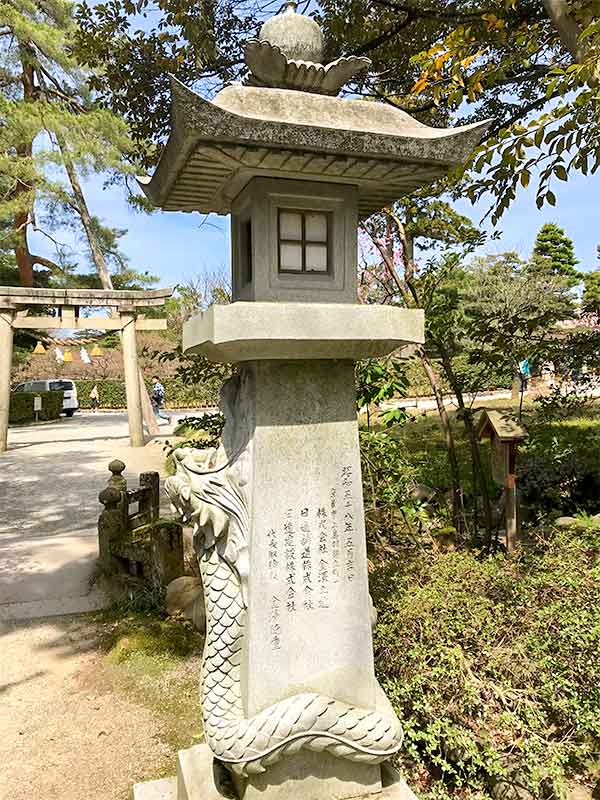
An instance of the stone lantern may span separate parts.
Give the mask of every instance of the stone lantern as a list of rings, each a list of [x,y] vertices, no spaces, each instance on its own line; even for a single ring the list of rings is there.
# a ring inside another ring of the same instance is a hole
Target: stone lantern
[[[411,793],[386,764],[402,744],[402,725],[375,680],[354,377],[354,362],[423,342],[423,312],[357,303],[357,224],[363,218],[463,163],[484,132],[481,124],[446,130],[429,128],[389,105],[336,97],[344,84],[369,65],[369,59],[350,57],[322,65],[323,37],[318,25],[287,2],[282,13],[265,22],[259,36],[244,45],[248,74],[243,83],[226,86],[211,103],[172,79],[172,131],[154,176],[140,182],[151,202],[164,209],[232,214],[232,304],[214,306],[185,325],[184,350],[238,366],[221,399],[226,425],[219,451],[176,450],[177,472],[165,486],[173,504],[195,527],[195,543],[204,581],[208,624],[201,693],[206,744],[180,753],[178,779],[163,786],[166,797],[194,800],[231,796],[265,800],[336,800],[362,796],[400,797]],[[137,798],[150,797],[151,783],[136,786]]]

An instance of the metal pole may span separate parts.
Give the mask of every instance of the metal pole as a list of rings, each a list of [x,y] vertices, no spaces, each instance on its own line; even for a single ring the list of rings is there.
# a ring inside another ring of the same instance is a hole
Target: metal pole
[[[14,310],[0,310],[0,452],[5,452],[7,448],[10,400],[10,386],[13,346],[13,328]]]
[[[126,391],[128,418],[129,423],[130,443],[132,447],[141,447],[145,445],[143,430],[142,406],[137,356],[137,347],[135,323],[135,316],[131,313],[122,313],[121,318],[123,325],[121,334]]]

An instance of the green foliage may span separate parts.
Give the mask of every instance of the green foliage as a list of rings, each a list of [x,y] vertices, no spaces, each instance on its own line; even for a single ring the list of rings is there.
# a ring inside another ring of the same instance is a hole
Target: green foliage
[[[374,404],[378,405],[385,401],[398,397],[405,397],[408,383],[403,363],[396,359],[390,358],[386,359],[369,359],[357,363],[355,368],[356,398],[357,411],[366,406],[367,410],[367,421],[370,426],[370,418],[369,405]],[[386,426],[403,422],[406,416],[402,409],[389,409],[381,412],[380,417]]]
[[[232,374],[233,370],[232,365],[213,362],[202,356],[184,353],[180,343],[174,350],[155,353],[161,363],[177,362],[176,375],[184,385],[191,385],[206,384],[212,386],[217,384],[222,385]]]
[[[565,233],[563,229],[552,223],[546,223],[540,229],[535,240],[532,257],[532,265],[557,276],[566,278],[575,283],[579,280],[579,273],[575,268],[578,262],[575,256],[573,242]]]
[[[29,392],[13,392],[10,396],[9,419],[9,424],[25,424],[36,420],[36,413],[34,410],[34,397],[41,397],[42,401],[42,408],[38,413],[38,420],[51,420],[58,419],[62,411],[63,401],[63,392],[39,392],[35,393]]]
[[[109,172],[123,176],[133,173],[135,168],[124,160],[124,154],[132,154],[133,148],[124,122],[109,111],[94,104],[85,83],[85,76],[73,54],[74,23],[72,5],[64,0],[45,2],[41,0],[7,0],[0,9],[2,44],[0,48],[0,116],[3,120],[0,135],[2,189],[0,203],[0,226],[3,230],[3,247],[14,248],[21,283],[31,286],[33,266],[38,265],[63,278],[70,265],[64,263],[65,249],[53,234],[61,221],[84,230],[89,246],[100,231],[98,220],[89,222],[89,214],[78,178],[97,172]],[[46,234],[56,247],[57,261],[31,253],[27,235],[34,230]],[[95,259],[95,266],[101,271],[101,265]]]
[[[418,479],[418,468],[411,460],[411,455],[403,442],[388,432],[371,430],[360,430],[360,443],[365,513],[370,558],[378,559],[400,543],[405,543],[405,533],[414,534],[415,514],[419,512],[418,505],[410,499],[410,491]]]
[[[522,261],[513,252],[500,255],[474,259],[471,266],[472,280],[466,299],[468,319],[467,335],[471,342],[469,357],[472,363],[502,365],[507,369],[516,369],[520,361],[526,358],[533,364],[548,360],[550,352],[556,353],[557,344],[551,337],[555,324],[574,316],[574,305],[569,282],[563,277],[550,274]]]
[[[560,796],[569,777],[584,774],[597,749],[600,733],[600,609],[597,599],[600,588],[600,529],[588,527],[584,531],[546,532],[544,545],[519,550],[514,558],[480,556],[471,552],[421,552],[389,561],[371,576],[371,590],[379,615],[374,638],[378,676],[404,724],[405,738],[401,759],[408,765],[420,766],[430,797],[445,793],[443,787],[462,789],[462,797],[487,795],[500,780],[517,781],[535,796]]]
[[[600,315],[600,271],[597,267],[595,271],[584,273],[584,291],[582,301],[582,306],[584,311],[592,314]],[[600,261],[600,245],[597,245],[597,260]]]
[[[189,85],[204,77],[213,84],[226,83],[239,77],[242,67],[241,40],[255,34],[257,18],[253,8],[236,0],[191,3],[186,0],[164,0],[160,5],[160,16],[151,0],[114,0],[110,3],[83,2],[76,8],[78,26],[75,51],[81,63],[95,70],[90,80],[91,89],[117,113],[127,118],[137,141],[145,145],[149,141],[156,145],[164,140],[169,124],[168,113],[171,75]],[[146,152],[146,163],[155,163],[160,149],[156,146]],[[141,28],[134,17],[144,14],[145,24]]]
[[[177,376],[165,378],[161,381],[165,387],[167,408],[194,408],[214,405],[218,403],[220,384],[218,380],[208,381],[196,384],[186,384]],[[89,395],[94,385],[98,386],[100,408],[107,409],[119,409],[126,408],[126,399],[125,384],[123,380],[100,379],[75,379],[75,383],[77,388],[80,408],[91,408]],[[146,380],[147,389],[151,389],[151,380]]]
[[[568,514],[580,510],[595,513],[600,512],[600,423],[597,405],[583,413],[575,406],[575,415],[569,418],[553,419],[544,408],[528,422],[529,439],[521,449],[518,464],[519,490],[525,504],[539,515],[555,510]]]
[[[366,95],[377,97],[418,116],[421,121],[438,126],[479,121],[493,120],[481,146],[474,154],[465,180],[454,186],[454,194],[491,201],[495,223],[515,197],[520,187],[526,187],[539,167],[538,204],[556,204],[556,197],[549,184],[566,180],[571,170],[595,171],[599,165],[600,139],[595,110],[598,100],[598,41],[600,34],[597,10],[592,2],[558,4],[493,0],[482,5],[463,0],[438,6],[430,3],[357,0],[322,0],[322,18],[332,54],[353,53],[370,56],[374,66],[356,87]],[[548,10],[559,9],[556,17]]]
[[[180,420],[175,431],[175,436],[184,436],[184,441],[177,444],[177,447],[193,447],[202,449],[211,448],[215,448],[219,446],[223,429],[225,424],[225,417],[219,412],[207,413],[200,417],[186,417]]]

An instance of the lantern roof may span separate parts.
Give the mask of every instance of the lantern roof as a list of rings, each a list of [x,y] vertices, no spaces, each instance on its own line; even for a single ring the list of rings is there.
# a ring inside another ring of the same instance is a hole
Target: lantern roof
[[[242,84],[232,84],[221,91],[211,103],[172,78],[171,133],[153,176],[138,179],[142,188],[153,204],[166,210],[230,213],[232,202],[252,178],[259,176],[352,184],[358,188],[360,216],[367,216],[418,188],[446,175],[454,167],[464,163],[488,126],[487,122],[447,129],[430,128],[391,104],[336,97],[343,85],[369,66],[369,58],[345,57],[325,65],[321,64],[323,41],[317,22],[296,12],[296,2],[286,2],[283,12],[264,23],[258,38],[247,41],[244,48],[249,73]]]

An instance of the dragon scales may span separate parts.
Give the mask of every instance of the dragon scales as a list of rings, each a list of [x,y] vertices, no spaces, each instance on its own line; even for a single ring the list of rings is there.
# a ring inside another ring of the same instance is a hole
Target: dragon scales
[[[384,692],[378,687],[376,708],[362,708],[313,692],[300,693],[282,700],[249,718],[244,715],[241,687],[241,665],[247,602],[249,515],[246,487],[248,482],[247,458],[252,436],[244,428],[244,413],[240,414],[240,385],[244,380],[244,375],[234,377],[224,388],[222,404],[227,422],[221,449],[204,451],[182,448],[174,451],[176,474],[166,480],[166,490],[173,507],[194,529],[194,546],[200,565],[206,601],[207,631],[201,678],[201,703],[206,740],[215,756],[232,771],[241,775],[260,773],[283,757],[304,749],[327,753],[352,761],[373,764],[381,763],[399,750],[402,740],[402,728]],[[235,405],[240,423],[236,425],[231,411]]]

